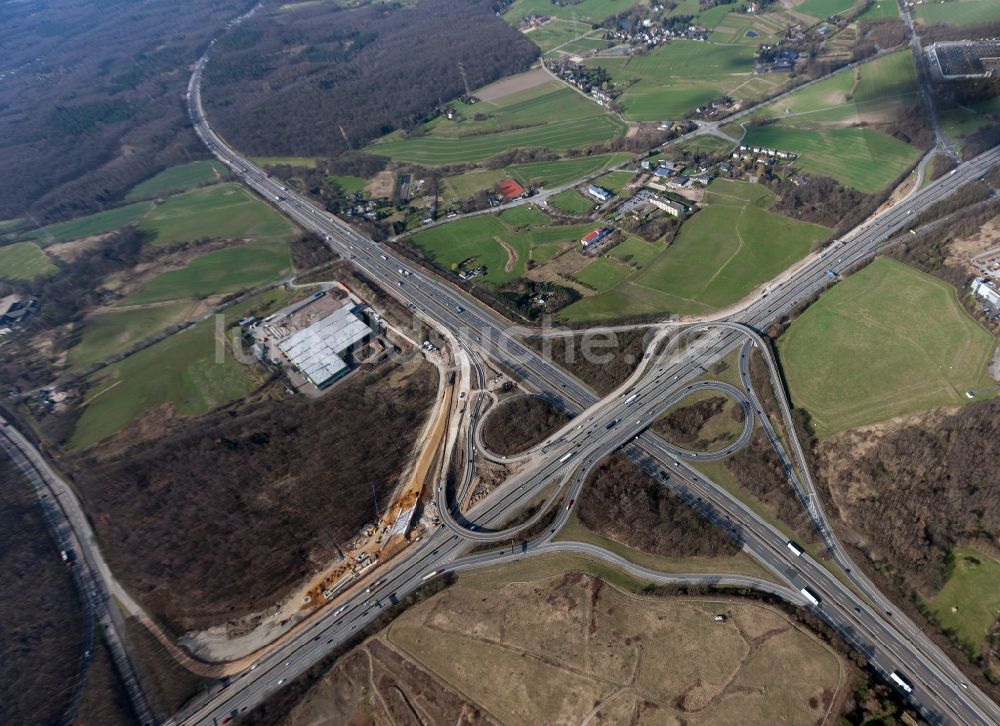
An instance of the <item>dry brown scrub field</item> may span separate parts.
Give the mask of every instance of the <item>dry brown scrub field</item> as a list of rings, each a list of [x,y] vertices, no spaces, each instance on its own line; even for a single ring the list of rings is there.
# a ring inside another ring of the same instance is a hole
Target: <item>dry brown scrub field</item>
[[[458,584],[408,610],[384,630],[347,655],[309,691],[284,722],[288,726],[324,723],[498,723],[817,724],[835,713],[846,679],[844,665],[835,653],[776,609],[749,601],[718,598],[657,598],[637,596],[580,572],[510,583],[508,569],[463,576]]]

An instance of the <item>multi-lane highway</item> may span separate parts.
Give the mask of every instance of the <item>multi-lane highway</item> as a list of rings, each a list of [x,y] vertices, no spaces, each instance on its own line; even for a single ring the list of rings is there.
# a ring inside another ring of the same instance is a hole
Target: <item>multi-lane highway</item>
[[[632,418],[623,415],[610,427],[625,402],[619,394],[602,402],[583,384],[521,343],[502,316],[360,234],[292,192],[227,146],[206,122],[200,99],[200,80],[207,59],[201,59],[189,86],[189,105],[196,130],[209,148],[252,188],[306,228],[320,234],[333,249],[362,268],[389,291],[438,325],[450,330],[472,355],[496,359],[519,375],[527,387],[547,393],[582,418],[592,417],[591,426],[571,431],[535,467],[506,483],[457,522],[453,520],[422,543],[419,551],[397,566],[390,566],[372,592],[359,593],[339,608],[321,616],[308,634],[300,635],[230,686],[180,716],[187,723],[209,722],[250,706],[294,676],[376,613],[363,602],[411,591],[427,577],[444,570],[534,554],[557,545],[542,541],[525,545],[524,551],[488,553],[473,560],[454,560],[470,539],[489,538],[489,529],[502,524],[553,481],[567,480],[570,499],[590,468],[605,455],[632,440],[629,451],[689,501],[740,539],[746,549],[793,588],[781,588],[787,594],[806,588],[821,600],[815,610],[884,673],[901,668],[915,685],[911,700],[931,722],[1000,723],[1000,710],[965,678],[914,624],[885,604],[884,598],[848,564],[840,575],[850,579],[852,588],[822,564],[789,551],[783,534],[764,522],[739,501],[679,461],[686,455],[645,430],[656,414],[678,398],[699,371],[746,340],[746,332],[736,326],[707,330],[706,341],[692,361],[690,349],[664,363],[654,362],[640,385],[651,396],[641,407],[646,414]],[[891,234],[905,227],[912,214],[944,198],[1000,161],[1000,149],[994,149],[969,162],[860,227],[733,316],[753,329],[761,329],[830,283],[829,271],[846,270],[870,257]],[[801,495],[818,523],[826,525],[797,441],[791,436],[794,456],[799,460]],[[835,562],[851,562],[833,539]],[[400,277],[399,268],[411,273]]]

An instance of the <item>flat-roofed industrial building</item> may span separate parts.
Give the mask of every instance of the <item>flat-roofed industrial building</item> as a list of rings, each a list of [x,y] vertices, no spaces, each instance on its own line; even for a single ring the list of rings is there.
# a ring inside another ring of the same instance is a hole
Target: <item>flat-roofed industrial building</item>
[[[281,342],[278,347],[288,358],[290,362],[318,388],[322,389],[330,385],[347,372],[349,368],[342,356],[348,349],[361,342],[371,334],[371,329],[354,314],[354,305],[345,305]]]

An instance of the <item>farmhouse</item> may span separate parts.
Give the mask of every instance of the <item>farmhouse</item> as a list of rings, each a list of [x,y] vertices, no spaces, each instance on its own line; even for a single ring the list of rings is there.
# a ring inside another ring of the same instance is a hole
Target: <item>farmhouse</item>
[[[586,248],[601,241],[610,234],[611,230],[606,228],[600,228],[594,230],[583,237],[580,241],[583,247]]]
[[[512,178],[508,178],[498,182],[498,188],[501,195],[508,201],[515,199],[521,196],[526,192],[522,185]]]
[[[588,194],[603,203],[609,201],[614,195],[608,190],[595,184],[591,184],[588,188]]]

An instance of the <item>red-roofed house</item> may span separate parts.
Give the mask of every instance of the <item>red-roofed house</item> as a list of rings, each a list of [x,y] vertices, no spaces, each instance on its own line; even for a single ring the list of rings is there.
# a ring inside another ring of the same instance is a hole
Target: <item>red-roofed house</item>
[[[610,230],[605,228],[600,228],[594,230],[583,237],[580,241],[583,246],[587,247],[598,242],[610,234]]]
[[[501,195],[508,201],[519,197],[525,193],[525,188],[512,178],[508,178],[498,182],[498,188]]]

